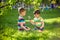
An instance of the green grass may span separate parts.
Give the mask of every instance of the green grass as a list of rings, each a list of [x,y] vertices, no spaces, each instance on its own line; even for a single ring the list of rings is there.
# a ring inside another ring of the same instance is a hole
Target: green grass
[[[55,9],[42,12],[41,11],[41,15],[44,19],[45,23],[45,27],[43,32],[41,33],[40,33],[36,30],[32,31],[34,30],[28,31],[18,31],[17,25],[18,17],[18,13],[17,9],[7,10],[9,9],[5,10],[3,15],[0,16],[0,40],[60,40],[60,9]],[[33,11],[32,8],[29,12],[27,9],[27,14],[24,18],[27,20],[28,20],[28,17],[26,16],[31,16],[31,19],[33,19]],[[32,29],[34,28],[33,24],[32,26],[31,23],[27,22],[26,25]]]

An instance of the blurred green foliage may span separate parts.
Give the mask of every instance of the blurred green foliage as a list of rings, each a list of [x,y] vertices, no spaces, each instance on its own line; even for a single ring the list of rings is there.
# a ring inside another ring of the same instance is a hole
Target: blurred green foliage
[[[21,2],[26,4],[27,6],[32,4],[32,6],[33,4],[35,8],[33,9],[38,9],[38,7],[39,7],[42,0],[28,0],[30,1],[26,0],[7,0],[4,2],[0,2],[0,7],[1,11],[0,9],[0,15],[2,15],[5,9],[9,9],[8,10],[13,8],[11,7],[17,3],[17,2]]]
[[[46,11],[46,10],[42,12],[41,11],[41,16],[44,18],[45,22],[45,28],[43,32],[41,33],[40,34],[37,30],[25,31],[18,31],[17,23],[18,19],[18,13],[17,9],[11,9],[13,10],[8,9],[10,10],[4,10],[4,14],[1,16],[0,17],[0,40],[59,40],[60,38],[60,13],[59,15],[60,10],[59,12],[60,9],[53,9],[52,11],[50,10]],[[28,17],[26,16],[33,16],[31,18],[32,20],[34,15],[33,14],[33,10],[32,8],[29,12],[27,9],[27,15],[24,17],[27,21]],[[35,27],[29,23],[25,24],[32,29]],[[45,19],[46,19],[46,20],[45,21]],[[50,21],[47,21],[48,20]]]
[[[14,5],[16,1],[15,0],[7,0],[5,3],[4,2],[0,3],[1,6],[4,6],[5,4],[10,4],[8,6],[5,6],[5,7],[1,8],[1,10],[0,10],[0,40],[60,40],[60,9],[53,9],[52,10],[50,9],[50,10],[45,10],[43,12],[41,12],[41,15],[44,19],[45,20],[45,28],[44,31],[42,33],[40,33],[37,30],[31,30],[31,31],[18,31],[18,28],[17,28],[17,21],[18,21],[18,10],[17,9],[12,9],[12,5]],[[33,12],[34,10],[32,9],[29,11],[27,10],[27,15],[24,17],[26,20],[28,20],[28,17],[27,16],[33,16],[30,18],[33,19],[34,15],[33,15]],[[32,24],[27,22],[27,24],[26,25],[32,29],[35,27],[33,25],[31,25]],[[25,2],[28,6],[32,0],[29,0],[28,2],[27,0],[22,0],[23,2]],[[36,3],[38,3],[39,4],[39,1],[42,1],[42,0],[36,0],[33,2],[34,3],[34,5],[38,5]],[[21,1],[21,0],[18,1]],[[35,2],[37,2],[35,3]],[[27,1],[27,2],[26,2]],[[39,5],[38,6],[39,6]],[[38,7],[37,7],[38,8]]]

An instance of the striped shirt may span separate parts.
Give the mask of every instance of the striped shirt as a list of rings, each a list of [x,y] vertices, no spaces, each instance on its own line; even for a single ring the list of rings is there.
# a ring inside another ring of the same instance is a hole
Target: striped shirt
[[[18,19],[18,25],[19,27],[22,22],[24,25],[22,26],[25,26],[25,22],[24,18],[21,16],[19,16]]]

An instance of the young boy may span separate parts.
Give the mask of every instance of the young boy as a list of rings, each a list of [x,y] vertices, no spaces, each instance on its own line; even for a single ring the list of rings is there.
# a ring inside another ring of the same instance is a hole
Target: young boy
[[[39,30],[39,32],[42,32],[44,27],[44,23],[43,19],[40,15],[40,11],[38,10],[36,10],[34,14],[34,18],[35,17],[33,22],[31,19],[31,22],[34,26],[35,24],[35,29]]]
[[[26,15],[26,10],[24,8],[20,8],[22,9],[19,9],[19,13],[18,22],[18,29],[21,30],[26,30],[26,31],[31,29],[27,27],[26,27],[25,23],[26,25],[24,18],[22,17]]]

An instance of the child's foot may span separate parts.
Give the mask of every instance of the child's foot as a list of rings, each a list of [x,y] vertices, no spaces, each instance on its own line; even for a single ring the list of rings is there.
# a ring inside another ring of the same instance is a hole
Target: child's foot
[[[40,29],[39,32],[42,32]]]
[[[21,28],[17,30],[22,31],[25,29]]]

